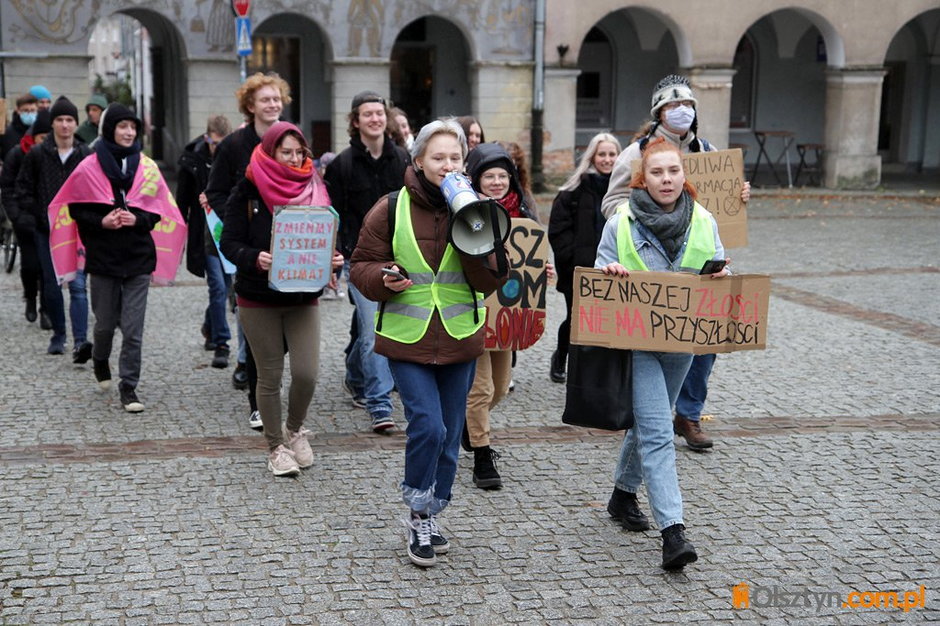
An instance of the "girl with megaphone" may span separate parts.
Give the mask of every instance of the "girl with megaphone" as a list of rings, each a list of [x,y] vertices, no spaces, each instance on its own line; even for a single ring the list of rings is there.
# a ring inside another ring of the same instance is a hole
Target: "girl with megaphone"
[[[411,510],[406,523],[408,559],[420,567],[430,567],[450,547],[437,522],[437,516],[450,503],[456,471],[460,439],[477,357],[483,353],[485,326],[484,297],[505,281],[507,264],[502,246],[486,256],[470,256],[448,242],[450,209],[440,187],[448,174],[463,171],[467,150],[466,139],[459,123],[437,120],[421,128],[411,150],[413,164],[406,169],[403,188],[379,200],[365,218],[351,261],[350,279],[365,297],[380,303],[375,322],[375,351],[387,357],[407,418],[404,479],[401,484],[402,499]],[[385,268],[402,273],[403,278],[385,272]]]

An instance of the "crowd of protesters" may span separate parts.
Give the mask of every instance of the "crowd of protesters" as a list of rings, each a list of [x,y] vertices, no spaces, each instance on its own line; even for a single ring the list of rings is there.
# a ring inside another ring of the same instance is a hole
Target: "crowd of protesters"
[[[187,144],[178,162],[178,186],[172,195],[157,167],[143,152],[144,124],[131,109],[93,93],[86,102],[82,122],[76,105],[39,84],[19,97],[1,140],[0,202],[18,240],[25,320],[51,332],[46,353],[64,355],[68,340],[63,285],[68,287],[72,362],[81,365],[91,360],[94,382],[104,390],[112,385],[110,358],[116,329],[121,336],[117,389],[123,409],[134,414],[146,409],[136,390],[142,375],[143,333],[149,284],[173,281],[184,252],[187,271],[206,280],[207,302],[199,327],[213,368],[228,369],[234,349],[233,387],[247,390],[249,428],[264,431],[267,467],[276,476],[293,476],[316,463],[304,424],[315,394],[320,350],[320,298],[339,297],[344,275],[351,309],[343,385],[353,406],[365,410],[368,428],[380,435],[395,431],[395,393],[404,411],[406,441],[401,496],[406,506],[407,555],[414,564],[429,568],[449,547],[438,518],[452,499],[460,444],[474,453],[473,484],[486,491],[503,487],[490,439],[490,413],[513,387],[514,351],[484,350],[485,297],[506,282],[506,251],[500,247],[480,257],[463,252],[449,238],[450,207],[441,188],[447,175],[465,172],[479,197],[495,200],[511,218],[539,219],[522,148],[511,142],[487,142],[479,119],[469,116],[432,121],[413,133],[407,113],[371,89],[354,95],[348,116],[349,147],[315,157],[302,130],[282,118],[291,87],[277,75],[257,73],[240,85],[235,98],[244,122],[235,131],[224,115],[209,116],[205,132]],[[725,259],[715,220],[699,205],[682,169],[681,153],[718,149],[697,134],[697,102],[686,78],[668,75],[653,89],[649,122],[626,149],[608,132],[594,136],[552,204],[548,233],[567,310],[549,366],[549,380],[565,383],[572,307],[572,279],[575,267],[595,267],[616,276],[645,270],[691,271],[703,261]],[[636,495],[643,484],[663,539],[663,568],[678,569],[698,558],[685,533],[673,442],[676,433],[695,451],[714,446],[699,424],[714,356],[635,351],[633,377],[634,426],[625,434],[607,512],[629,531],[651,528]],[[333,207],[339,220],[328,283],[320,291],[282,292],[268,283],[275,207],[287,205]],[[286,418],[282,418],[281,393],[285,356],[291,366]],[[88,282],[94,323],[89,335]],[[556,278],[555,264],[547,263],[549,277]]]

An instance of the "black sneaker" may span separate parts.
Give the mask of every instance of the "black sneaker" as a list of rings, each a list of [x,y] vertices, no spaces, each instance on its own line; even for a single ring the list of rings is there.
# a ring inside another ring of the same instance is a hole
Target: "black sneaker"
[[[102,390],[106,390],[110,389],[111,383],[111,372],[108,360],[101,360],[93,359],[93,364],[94,374],[99,386]]]
[[[134,388],[133,388],[122,383],[119,386],[119,391],[121,403],[125,411],[132,413],[138,413],[144,411],[144,405],[139,401]]]
[[[207,351],[212,351],[216,349],[216,344],[210,340],[209,329],[207,325],[203,324],[201,328],[201,333],[204,338],[204,349]]]
[[[248,376],[245,363],[238,362],[232,376],[232,383],[234,388],[238,390],[245,390],[248,386]]]
[[[644,531],[650,528],[649,520],[639,507],[637,497],[635,493],[626,492],[615,487],[607,506],[607,510],[611,518],[621,523],[624,528],[631,531]]]
[[[85,341],[73,349],[72,355],[74,364],[84,364],[92,357],[92,343]]]
[[[473,448],[474,454],[473,483],[479,488],[489,490],[497,490],[502,488],[502,481],[496,467],[495,461],[500,458],[499,454],[488,446]]]
[[[254,410],[250,412],[248,423],[250,428],[257,430],[263,430],[263,422],[259,410]]]
[[[218,369],[224,369],[228,367],[229,363],[229,349],[226,345],[216,346],[214,353],[214,358],[212,359],[211,366]]]
[[[686,540],[684,533],[685,527],[681,524],[675,524],[662,530],[663,544],[663,557],[662,568],[668,570],[677,570],[682,568],[687,564],[697,561],[697,554],[692,544]]]
[[[436,554],[445,554],[449,549],[449,542],[442,534],[435,515],[430,515],[429,518],[431,535],[430,536],[432,548]]]
[[[432,567],[436,562],[435,551],[431,543],[431,524],[429,515],[418,516],[412,514],[405,524],[408,529],[407,534],[407,546],[409,559],[416,565],[423,567]]]

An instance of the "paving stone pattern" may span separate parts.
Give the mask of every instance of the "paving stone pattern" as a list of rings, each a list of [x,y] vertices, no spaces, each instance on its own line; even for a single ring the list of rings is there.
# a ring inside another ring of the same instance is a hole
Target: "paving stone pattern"
[[[23,319],[18,276],[0,274],[0,318],[4,339],[0,359],[0,624],[408,624],[418,622],[463,624],[759,622],[773,624],[940,623],[940,480],[940,358],[936,250],[940,235],[940,209],[935,202],[913,198],[760,195],[751,203],[750,246],[729,252],[736,271],[774,275],[767,350],[719,356],[711,383],[706,426],[718,440],[712,453],[693,453],[676,440],[686,522],[701,559],[681,573],[662,572],[659,532],[628,533],[611,522],[605,512],[620,436],[560,425],[565,386],[548,382],[548,363],[565,302],[550,291],[547,337],[519,356],[515,390],[493,414],[493,436],[506,486],[499,492],[482,492],[471,484],[471,456],[462,453],[453,505],[441,520],[453,547],[430,571],[414,568],[406,558],[400,498],[404,434],[372,435],[365,412],[352,406],[340,383],[351,306],[344,300],[324,301],[319,384],[307,425],[313,432],[314,466],[295,479],[276,479],[266,470],[262,437],[247,427],[247,401],[230,384],[231,370],[213,370],[198,331],[207,289],[185,273],[177,286],[150,290],[140,395],[148,410],[136,416],[122,412],[115,392],[98,392],[89,367],[44,354],[49,334]],[[813,606],[805,592],[910,591],[926,587],[926,607],[912,610]],[[732,607],[732,587],[741,583],[795,594],[797,606]],[[404,426],[397,397],[394,417]]]

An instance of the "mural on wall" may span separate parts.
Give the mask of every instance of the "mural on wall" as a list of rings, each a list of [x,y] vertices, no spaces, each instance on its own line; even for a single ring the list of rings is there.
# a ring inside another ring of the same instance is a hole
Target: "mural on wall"
[[[228,0],[213,0],[209,16],[208,26],[205,37],[209,52],[233,52],[236,35],[235,29],[234,16]]]
[[[350,0],[347,16],[348,30],[348,44],[347,53],[349,57],[364,56],[360,50],[364,33],[366,39],[368,56],[379,57],[380,49],[380,44],[382,40],[382,27],[384,20],[384,13],[383,0]]]
[[[86,0],[10,0],[11,5],[21,18],[19,23],[15,23],[10,27],[8,35],[3,38],[12,43],[31,38],[47,44],[70,44],[83,40],[87,37],[92,26],[89,20],[80,18],[79,13],[86,4]],[[90,4],[90,12],[96,15],[100,4],[100,0],[92,0]]]
[[[344,0],[268,0],[254,3],[251,16],[254,28],[272,16],[287,13],[303,16],[317,23],[327,35],[333,49],[351,57],[382,58],[389,57],[397,35],[405,25],[421,17],[438,16],[455,24],[472,40],[472,48],[477,58],[513,60],[532,58],[533,0]],[[3,0],[0,4],[0,25],[3,29],[4,48],[49,53],[52,45],[59,54],[87,53],[87,43],[98,17],[131,10],[131,14],[150,13],[165,19],[168,27],[178,29],[188,57],[230,58],[234,55],[235,39],[234,17],[229,0]]]

